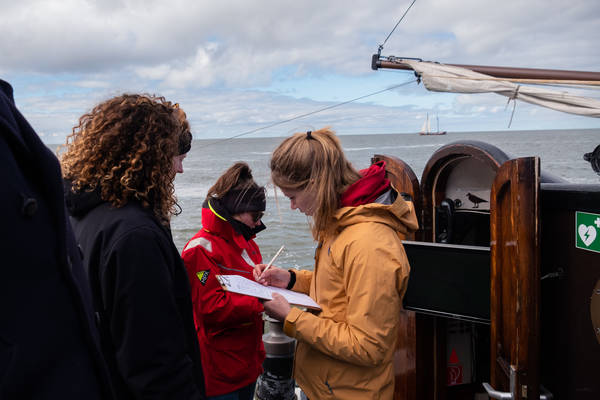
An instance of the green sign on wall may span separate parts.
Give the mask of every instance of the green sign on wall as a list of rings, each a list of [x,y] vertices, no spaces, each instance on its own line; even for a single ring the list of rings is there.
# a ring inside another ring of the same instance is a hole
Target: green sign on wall
[[[600,252],[600,214],[587,213],[581,212],[576,212],[576,247],[581,249]]]

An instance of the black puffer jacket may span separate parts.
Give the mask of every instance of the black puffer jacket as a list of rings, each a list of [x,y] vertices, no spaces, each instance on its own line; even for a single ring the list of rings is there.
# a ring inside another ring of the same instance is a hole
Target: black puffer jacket
[[[76,237],[83,252],[84,266],[89,277],[94,299],[94,306],[100,317],[102,344],[120,399],[136,398],[153,399],[204,399],[204,382],[193,318],[189,284],[185,268],[168,229],[161,225],[151,212],[137,203],[130,203],[120,208],[115,208],[101,200],[96,192],[73,193],[66,182],[67,203]]]
[[[61,175],[58,160],[43,143],[15,106],[11,86],[0,79],[0,336],[0,399],[106,399],[111,397],[108,374],[101,356],[91,305],[89,290],[73,235],[66,217]]]

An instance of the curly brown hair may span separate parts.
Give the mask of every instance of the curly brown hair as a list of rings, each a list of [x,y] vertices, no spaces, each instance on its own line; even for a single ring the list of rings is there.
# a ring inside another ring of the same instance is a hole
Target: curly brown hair
[[[101,198],[115,207],[121,207],[134,200],[139,202],[144,208],[150,208],[155,216],[164,224],[168,224],[171,216],[176,212],[176,200],[174,192],[172,165],[173,156],[179,155],[182,147],[188,150],[191,136],[185,115],[179,107],[161,97],[143,94],[124,94],[98,104],[90,112],[83,115],[66,140],[66,152],[60,157],[64,178],[71,181],[73,192],[98,190]]]

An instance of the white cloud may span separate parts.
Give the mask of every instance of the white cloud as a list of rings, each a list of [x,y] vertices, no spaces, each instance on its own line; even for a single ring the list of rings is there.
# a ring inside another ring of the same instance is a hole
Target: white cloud
[[[369,56],[384,39],[408,4],[391,1],[371,1],[350,6],[344,1],[226,1],[93,1],[71,0],[53,1],[39,0],[15,2],[3,12],[0,40],[4,67],[52,72],[61,71],[96,72],[127,67],[154,67],[169,63],[178,72],[195,71],[194,75],[206,72],[210,82],[230,82],[238,86],[243,79],[231,79],[233,75],[253,79],[258,74],[268,77],[273,69],[294,64],[299,71],[333,70],[348,74],[365,74]],[[583,68],[598,65],[600,54],[589,54],[600,29],[600,3],[583,0],[574,0],[567,4],[554,0],[510,0],[490,6],[490,2],[475,0],[423,0],[416,3],[386,45],[384,52],[401,50],[403,55],[452,62],[501,62],[526,66],[562,66]]]
[[[186,110],[199,135],[231,135],[368,93],[411,79],[410,73],[391,75],[370,70],[370,59],[411,1],[373,0],[350,4],[344,0],[266,1],[150,0],[24,0],[18,1],[0,0],[0,73],[15,85],[15,94],[23,112],[45,132],[69,132],[73,122],[96,102],[115,94],[138,91],[161,94],[186,105]],[[508,0],[500,2],[473,0],[418,0],[384,46],[383,54],[414,57],[450,63],[593,70],[600,64],[596,41],[600,34],[600,2],[585,0],[560,1],[556,0]],[[370,103],[352,104],[306,119],[317,125],[330,121],[349,131],[410,131],[417,116],[433,109],[449,125],[498,129],[506,128],[505,98],[427,93],[421,86],[411,85],[364,100]],[[545,123],[554,125],[555,120],[598,127],[596,120],[568,119],[553,111],[540,111]],[[534,126],[536,116],[519,104],[514,121]]]

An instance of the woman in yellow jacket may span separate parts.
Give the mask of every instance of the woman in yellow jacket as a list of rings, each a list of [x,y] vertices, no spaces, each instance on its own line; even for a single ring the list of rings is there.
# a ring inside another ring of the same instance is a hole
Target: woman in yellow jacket
[[[409,274],[409,266],[400,238],[418,228],[414,210],[391,186],[385,175],[385,163],[378,163],[363,171],[356,171],[345,157],[338,138],[328,128],[317,131],[297,133],[283,141],[273,152],[270,164],[272,180],[290,200],[291,208],[299,210],[312,218],[311,227],[314,238],[318,241],[314,271],[286,270],[274,266],[266,270],[264,264],[257,265],[254,270],[256,281],[309,294],[322,308],[317,312],[292,308],[283,297],[274,295],[274,300],[263,303],[267,314],[284,322],[284,333],[298,340],[293,376],[309,399],[392,399],[394,390],[393,354],[398,335],[399,313]]]

